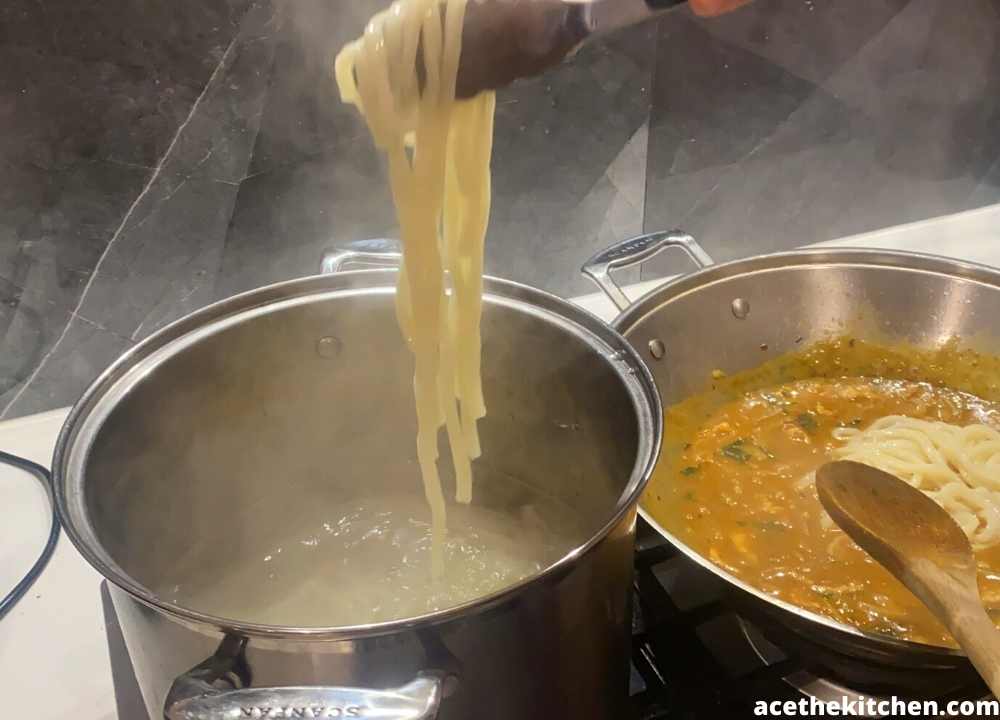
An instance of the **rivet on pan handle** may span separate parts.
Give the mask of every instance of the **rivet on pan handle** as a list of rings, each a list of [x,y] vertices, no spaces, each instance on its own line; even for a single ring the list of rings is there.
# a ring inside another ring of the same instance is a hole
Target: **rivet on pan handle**
[[[346,264],[359,263],[389,267],[397,267],[400,263],[402,256],[400,244],[397,240],[382,238],[372,238],[353,242],[341,247],[329,251],[324,254],[321,261],[321,274],[329,274],[341,271]]]
[[[653,257],[668,248],[677,247],[683,250],[700,269],[713,264],[712,259],[690,234],[678,230],[649,233],[631,238],[609,247],[590,258],[581,268],[581,272],[595,282],[621,311],[627,310],[631,302],[611,276],[611,271],[637,265]]]

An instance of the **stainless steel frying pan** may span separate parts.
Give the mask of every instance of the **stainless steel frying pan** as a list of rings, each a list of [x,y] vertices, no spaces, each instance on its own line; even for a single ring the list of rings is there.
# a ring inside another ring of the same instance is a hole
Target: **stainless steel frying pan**
[[[678,231],[653,233],[624,241],[594,256],[582,268],[622,311],[613,324],[638,350],[651,367],[665,407],[705,388],[713,368],[735,374],[824,337],[849,331],[861,339],[891,339],[931,348],[953,337],[976,338],[981,343],[1000,339],[1000,272],[991,268],[930,255],[892,251],[822,248],[758,256],[716,265],[690,235]],[[786,603],[758,590],[722,570],[667,531],[649,511],[641,511],[648,522],[694,563],[724,581],[746,613],[776,622],[805,639],[851,657],[913,669],[956,668],[966,665],[960,651],[867,633]],[[667,248],[681,248],[698,266],[698,271],[677,277],[631,304],[611,277],[613,270],[638,265]]]

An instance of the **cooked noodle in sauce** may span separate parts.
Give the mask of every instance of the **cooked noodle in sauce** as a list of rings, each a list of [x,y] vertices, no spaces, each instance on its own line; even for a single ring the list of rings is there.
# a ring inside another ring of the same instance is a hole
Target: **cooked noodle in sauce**
[[[850,427],[834,430],[834,437],[844,444],[833,452],[836,458],[861,462],[893,474],[921,490],[945,509],[965,532],[974,548],[987,549],[1000,541],[1000,433],[992,427],[979,423],[963,426],[896,415],[882,418],[863,429]]]
[[[820,352],[806,362],[784,361],[780,372],[759,372],[751,381],[731,380],[726,396],[711,392],[682,401],[665,411],[665,452],[643,504],[669,531],[702,555],[745,582],[790,603],[871,632],[940,645],[954,645],[948,633],[916,598],[836,527],[818,502],[814,482],[815,469],[831,459],[852,458],[893,472],[930,495],[952,513],[972,540],[980,567],[980,586],[987,608],[1000,610],[1000,546],[997,542],[1000,507],[997,502],[1000,405],[945,386],[918,381],[917,362],[900,365],[898,372],[879,362],[859,364],[861,370],[884,369],[887,376],[849,376],[848,368]],[[826,370],[829,377],[807,377]]]

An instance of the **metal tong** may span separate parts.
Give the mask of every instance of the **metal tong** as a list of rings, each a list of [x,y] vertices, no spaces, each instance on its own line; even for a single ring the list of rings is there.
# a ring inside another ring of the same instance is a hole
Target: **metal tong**
[[[556,65],[575,52],[587,41],[622,28],[647,21],[684,2],[684,0],[468,0],[462,29],[462,46],[456,82],[456,97],[470,98],[483,91],[501,88],[519,78],[536,76]],[[422,88],[424,74],[422,52],[418,45],[417,68],[418,80]]]
[[[625,27],[645,22],[680,4],[684,0],[469,0],[464,20],[462,48],[456,84],[456,96],[467,99],[482,91],[500,88],[519,78],[536,76],[570,56],[589,40]]]

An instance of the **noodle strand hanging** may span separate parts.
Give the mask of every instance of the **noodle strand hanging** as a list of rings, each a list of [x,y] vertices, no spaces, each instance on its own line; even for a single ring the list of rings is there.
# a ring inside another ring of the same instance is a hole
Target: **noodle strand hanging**
[[[490,206],[490,162],[495,98],[491,92],[466,101],[455,100],[455,88],[466,0],[404,0],[372,18],[362,37],[346,46],[336,58],[335,71],[342,98],[362,111],[375,143],[387,156],[391,189],[401,229],[403,252],[396,297],[399,326],[415,357],[414,390],[418,421],[417,456],[432,517],[433,567],[436,576],[443,570],[442,546],[446,529],[446,504],[437,467],[437,437],[440,426],[445,425],[456,475],[456,501],[469,504],[472,497],[471,461],[480,455],[477,421],[486,414],[481,385],[481,327],[483,247]],[[418,49],[424,72],[418,76]]]

